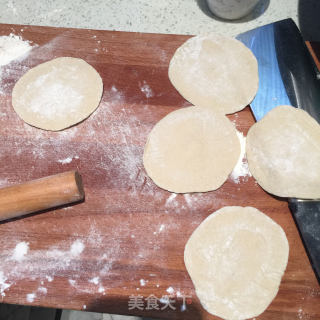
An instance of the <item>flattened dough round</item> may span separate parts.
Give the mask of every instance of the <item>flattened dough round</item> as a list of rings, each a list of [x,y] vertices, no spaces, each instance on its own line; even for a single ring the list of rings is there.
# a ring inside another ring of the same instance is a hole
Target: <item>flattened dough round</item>
[[[258,89],[258,67],[256,59],[252,52],[243,44],[239,41],[235,39],[215,34],[211,34],[206,36],[197,36],[189,39],[180,47],[176,51],[169,65],[169,77],[173,85],[185,99],[195,105],[203,107],[211,107],[222,113],[227,114],[233,113],[242,109],[252,101]]]
[[[170,113],[156,124],[149,135],[144,151],[143,162],[146,170],[150,178],[160,187],[167,190],[178,193],[199,192],[204,192],[217,189],[224,183],[236,164],[240,153],[240,143],[236,133],[236,129],[227,117],[210,109],[193,106],[191,107],[183,108]]]
[[[184,256],[185,265],[194,285],[202,306],[209,312],[224,319],[246,319],[258,316],[265,310],[277,294],[282,277],[288,261],[289,247],[286,236],[282,228],[267,216],[255,208],[233,206],[222,208],[206,218],[191,235],[185,247]]]
[[[42,129],[55,131],[64,129],[73,125],[85,119],[98,107],[103,91],[103,85],[101,77],[93,67],[81,59],[69,57],[61,57],[41,64],[31,69],[21,77],[15,85],[12,94],[12,100],[13,108],[24,121],[31,125]]]
[[[320,126],[306,111],[289,106],[278,106],[272,110],[262,119],[251,127],[247,136],[246,151],[250,171],[261,187],[268,192],[278,196],[285,197],[308,198],[313,199],[320,198]]]

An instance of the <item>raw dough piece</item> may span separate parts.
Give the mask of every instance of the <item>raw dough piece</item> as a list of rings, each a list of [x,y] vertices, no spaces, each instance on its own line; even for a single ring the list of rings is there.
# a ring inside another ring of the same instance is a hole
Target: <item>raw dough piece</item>
[[[101,99],[103,88],[102,80],[96,70],[82,59],[67,57],[61,57],[41,64],[31,69],[19,79],[14,88],[12,94],[12,100],[13,108],[24,121],[31,125],[42,129],[55,131],[64,129],[73,125],[87,118],[98,106]]]
[[[172,83],[182,96],[192,104],[203,107],[211,107],[222,113],[227,114],[233,113],[242,109],[252,101],[258,89],[258,67],[256,59],[251,51],[243,44],[239,41],[232,38],[214,34],[204,36],[197,36],[190,39],[177,49],[169,65],[169,77]]]
[[[307,112],[290,106],[279,106],[270,111],[265,117],[251,127],[248,133],[247,138],[246,152],[250,171],[261,187],[267,191],[278,196],[285,197],[310,198],[320,198],[320,126]]]
[[[245,319],[255,317],[262,313],[268,306],[277,294],[282,277],[288,261],[289,247],[285,233],[280,226],[267,216],[255,208],[233,206],[235,207],[225,207],[213,213],[204,220],[193,233],[186,244],[184,254],[185,265],[194,285],[202,306],[210,313],[225,319]]]
[[[240,143],[236,133],[236,129],[227,117],[210,109],[193,106],[191,107],[183,108],[170,113],[156,124],[149,136],[145,148],[143,160],[146,171],[153,181],[160,187],[170,191],[178,193],[199,192],[204,192],[217,189],[224,183],[236,164],[240,153]]]

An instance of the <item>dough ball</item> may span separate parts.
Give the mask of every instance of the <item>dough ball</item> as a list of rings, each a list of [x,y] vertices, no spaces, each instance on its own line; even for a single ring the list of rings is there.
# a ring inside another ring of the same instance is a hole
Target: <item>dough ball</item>
[[[268,192],[281,197],[312,198],[320,198],[320,126],[307,112],[290,106],[278,106],[270,111],[265,117],[253,125],[250,129],[247,136],[246,152],[250,171],[261,187]]]
[[[195,287],[196,293],[203,307],[209,312],[224,319],[246,319],[258,316],[265,310],[277,294],[283,273],[287,266],[289,251],[288,241],[282,228],[270,218],[255,208],[233,206],[221,208],[206,218],[191,235],[185,247],[184,256],[185,265]]]
[[[156,124],[149,136],[145,147],[143,159],[145,168],[150,178],[161,188],[177,193],[204,192],[217,189],[224,183],[236,164],[240,153],[240,143],[236,133],[236,129],[227,117],[210,109],[193,106],[191,107],[183,108],[170,113]]]
[[[12,101],[13,107],[17,114],[27,123],[31,125],[42,129],[55,131],[64,129],[78,123],[86,118],[98,107],[103,91],[103,85],[101,77],[93,67],[81,59],[69,57],[61,57],[41,64],[31,69],[18,80],[13,89],[12,96]]]
[[[189,39],[180,47],[176,51],[169,65],[169,77],[173,85],[185,99],[195,105],[203,107],[210,107],[224,114],[229,114],[240,110],[247,106],[253,99],[258,89],[258,67],[256,59],[252,52],[243,44],[239,41],[232,38],[214,34],[204,36],[197,36]]]

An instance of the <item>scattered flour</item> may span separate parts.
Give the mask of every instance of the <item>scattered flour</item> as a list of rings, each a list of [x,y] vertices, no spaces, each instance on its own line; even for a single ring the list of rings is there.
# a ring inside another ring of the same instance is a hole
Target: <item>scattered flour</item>
[[[166,288],[168,289],[166,290],[169,294],[173,294],[174,293],[174,289],[172,287],[168,287],[170,288]]]
[[[140,279],[140,286],[145,286],[146,285],[146,281],[144,279]]]
[[[105,293],[105,291],[104,287],[100,286],[98,290],[99,293]]]
[[[29,243],[25,242],[21,242],[17,244],[12,255],[12,260],[21,261],[25,258],[25,256],[27,253],[29,249]]]
[[[172,193],[168,198],[166,201],[165,206],[169,205],[176,197],[178,195],[176,193]]]
[[[12,285],[6,282],[7,280],[7,276],[6,278],[1,270],[0,273],[0,294],[3,298],[5,295],[4,291],[10,287]]]
[[[5,296],[4,291],[7,289],[18,280],[28,278],[35,279],[35,274],[39,280],[45,279],[49,282],[53,281],[54,276],[63,274],[63,272],[71,269],[75,272],[81,269],[81,262],[76,258],[80,256],[84,249],[84,243],[78,239],[71,244],[69,250],[61,250],[56,247],[52,247],[47,250],[29,250],[29,244],[26,242],[21,242],[16,246],[11,254],[3,250],[0,254],[0,295]],[[32,302],[36,294],[30,294],[28,302]],[[44,293],[45,289],[40,287],[39,292]],[[17,263],[17,261],[23,261],[23,263]],[[8,258],[2,258],[2,256],[7,257]]]
[[[188,206],[188,207],[192,207],[192,200],[190,194],[184,194],[184,198]]]
[[[99,277],[95,277],[91,279],[90,278],[89,282],[94,284],[97,285],[99,284]]]
[[[34,293],[30,293],[26,295],[26,300],[31,303],[33,302],[36,296]]]
[[[47,293],[47,288],[43,287],[38,287],[37,291],[42,294],[46,295]]]
[[[67,158],[60,160],[57,161],[62,164],[67,164],[72,162],[73,158],[71,157],[67,157]]]
[[[76,280],[70,279],[68,279],[68,281],[70,284],[70,285],[74,287],[76,284]]]
[[[165,225],[163,224],[161,224],[158,229],[159,230],[152,233],[155,235],[156,235],[160,233],[165,229]]]
[[[148,84],[147,85],[146,81],[142,81],[144,82],[141,85],[140,83],[140,88],[141,92],[143,92],[145,94],[146,98],[150,98],[154,96],[154,94],[152,90]]]
[[[240,177],[246,178],[251,176],[248,165],[245,155],[246,143],[246,139],[241,132],[237,131],[237,134],[240,142],[241,148],[241,150],[239,158],[237,163],[230,176],[232,180],[236,183],[240,183]]]

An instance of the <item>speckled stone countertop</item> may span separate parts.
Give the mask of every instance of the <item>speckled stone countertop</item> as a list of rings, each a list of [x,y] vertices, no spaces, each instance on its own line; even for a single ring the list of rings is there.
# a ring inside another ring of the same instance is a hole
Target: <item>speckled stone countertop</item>
[[[216,32],[233,36],[244,31],[278,20],[290,17],[298,23],[297,14],[298,0],[262,0],[249,16],[235,22],[226,22],[214,17],[208,10],[205,0],[104,0],[54,0],[38,1],[32,0],[28,1],[18,0],[0,0],[0,23],[5,23],[67,27],[84,28],[125,31],[184,34],[199,34],[209,32]]]

